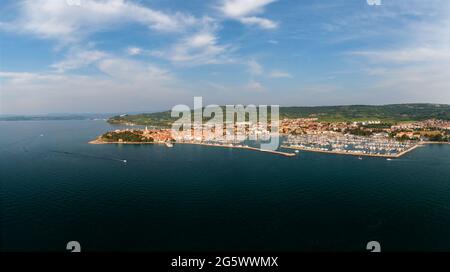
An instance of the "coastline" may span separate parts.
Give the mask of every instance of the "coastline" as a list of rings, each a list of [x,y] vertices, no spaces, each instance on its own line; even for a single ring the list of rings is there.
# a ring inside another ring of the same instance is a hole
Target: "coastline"
[[[435,145],[450,144],[450,142],[419,142],[410,148],[403,151],[399,153],[394,155],[376,154],[370,154],[359,152],[330,151],[314,149],[309,149],[300,147],[292,146],[281,145],[280,148],[292,150],[299,150],[309,152],[321,153],[325,154],[344,155],[363,157],[369,157],[388,158],[392,159],[395,158],[399,158],[411,152],[420,147],[427,145]],[[267,150],[262,149],[254,147],[246,146],[239,146],[223,144],[216,144],[193,142],[177,142],[173,144],[198,145],[212,147],[216,147],[238,149],[243,149],[255,151],[264,152],[287,157],[293,157],[298,155],[298,154],[279,151]],[[137,145],[165,145],[165,142],[106,142],[101,140],[98,138],[87,143],[92,144],[114,144]]]
[[[236,149],[243,149],[262,152],[289,157],[293,157],[297,155],[298,154],[292,153],[261,149],[255,147],[245,146],[238,146],[222,144],[213,144],[193,142],[174,142],[175,145],[179,144],[190,145],[198,145],[212,147],[216,147]],[[134,145],[147,144],[160,145],[164,145],[167,143],[163,142],[106,142],[98,139],[87,142],[90,144],[123,144]]]
[[[362,156],[369,157],[390,158],[399,158],[411,152],[420,147],[422,147],[426,145],[450,145],[450,142],[419,142],[407,150],[406,150],[395,155],[372,154],[368,154],[360,152],[353,153],[340,151],[327,151],[315,149],[310,149],[292,146],[286,146],[282,145],[281,147],[286,149],[299,150],[309,152],[323,153],[327,154],[342,155],[346,155],[364,157]]]
[[[419,147],[423,146],[422,144],[418,144],[406,150],[395,155],[375,154],[370,154],[359,152],[355,152],[333,151],[327,151],[315,149],[309,149],[300,147],[290,146],[286,146],[282,145],[281,147],[286,149],[299,150],[309,152],[323,153],[327,154],[344,155],[356,156],[361,157],[365,156],[366,157],[390,158],[399,158],[408,153],[414,150]]]

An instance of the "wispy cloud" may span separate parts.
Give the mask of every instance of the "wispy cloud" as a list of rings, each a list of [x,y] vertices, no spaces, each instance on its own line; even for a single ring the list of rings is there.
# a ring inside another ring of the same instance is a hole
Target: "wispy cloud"
[[[387,62],[398,63],[419,62],[442,61],[450,60],[450,47],[416,47],[414,48],[409,48],[392,50],[374,51],[359,51],[351,52],[352,55],[356,56],[365,57],[374,62]]]
[[[118,25],[130,23],[137,23],[159,31],[172,32],[178,32],[198,22],[193,16],[177,12],[178,13],[169,14],[140,5],[129,1],[121,0],[99,0],[81,1],[80,6],[72,5],[68,5],[66,1],[56,1],[34,0],[32,1],[24,1],[19,4],[18,16],[17,19],[9,22],[2,22],[2,28],[17,32],[30,33],[41,38],[48,38],[60,40],[65,42],[77,40],[94,32],[117,27]]]
[[[368,88],[380,97],[387,97],[398,96],[398,100],[436,102],[449,101],[450,95],[448,91],[450,87],[450,21],[447,17],[450,13],[450,2],[433,1],[426,8],[433,16],[429,18],[427,14],[422,14],[423,9],[416,10],[417,16],[422,16],[423,20],[409,22],[402,28],[403,32],[409,34],[403,39],[399,40],[395,46],[352,51],[345,55],[350,56],[361,64],[369,77],[375,81]],[[418,7],[414,5],[410,8]]]
[[[176,77],[166,70],[147,63],[112,56],[100,60],[95,64],[100,73],[85,75],[50,72],[41,72],[37,73],[25,72],[17,73],[1,71],[0,76],[2,80],[1,107],[2,112],[13,113],[23,113],[32,112],[37,113],[60,112],[109,112],[126,111],[131,109],[142,110],[148,110],[151,105],[161,104],[162,109],[171,106],[175,98],[186,99],[190,96],[186,87],[181,87]]]
[[[63,60],[51,65],[52,68],[56,69],[56,71],[61,73],[66,71],[75,69],[82,68],[95,63],[104,58],[108,56],[108,54],[104,52],[96,50],[87,50],[85,51],[75,50],[75,52],[72,52]]]
[[[222,4],[219,8],[223,14],[227,17],[237,20],[244,24],[249,25],[254,25],[264,29],[274,29],[278,27],[278,23],[268,19],[254,16],[254,15],[263,13],[266,6],[278,0],[223,0]]]
[[[273,71],[269,74],[270,79],[271,78],[292,78],[292,75],[287,72],[275,70]]]
[[[2,110],[13,112],[23,111],[36,112],[68,110],[78,111],[82,110],[103,111],[127,109],[138,110],[148,107],[171,107],[175,99],[192,94],[189,88],[217,99],[214,103],[220,103],[233,97],[254,103],[253,98],[263,103],[306,104],[390,103],[414,101],[450,102],[450,37],[450,0],[406,0],[384,1],[381,7],[366,6],[365,1],[336,0],[326,4],[317,1],[235,0],[213,0],[213,7],[201,1],[194,5],[175,5],[160,1],[122,0],[81,0],[81,6],[68,6],[65,0],[40,0],[18,1],[9,0],[0,10],[0,32],[10,32],[2,36],[2,70],[0,76]],[[99,100],[107,102],[97,106]],[[277,92],[264,91],[273,89]]]
[[[278,27],[278,23],[275,22],[268,19],[253,16],[251,17],[244,17],[239,19],[240,22],[247,25],[255,25],[265,29],[274,29]]]
[[[191,66],[211,64],[220,64],[233,62],[229,54],[232,49],[232,45],[220,44],[217,34],[211,29],[206,29],[189,35],[183,38],[167,49],[158,50],[149,52],[152,56],[163,58],[177,64]]]
[[[251,60],[247,62],[248,68],[248,72],[252,75],[261,75],[264,71],[264,69],[261,64],[254,60]]]
[[[243,17],[254,14],[262,13],[264,11],[264,7],[276,1],[277,0],[224,0],[222,4],[221,9],[226,16],[238,18]]]
[[[250,81],[246,86],[245,88],[248,90],[253,91],[257,91],[259,92],[264,90],[264,88],[262,84],[262,83],[259,82],[254,80],[250,80]]]
[[[126,50],[127,54],[133,56],[139,55],[142,54],[143,50],[142,48],[136,47],[128,47]]]

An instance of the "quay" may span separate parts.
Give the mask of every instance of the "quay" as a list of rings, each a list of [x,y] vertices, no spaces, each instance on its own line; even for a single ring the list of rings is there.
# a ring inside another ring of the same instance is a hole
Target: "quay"
[[[293,157],[297,155],[298,154],[285,152],[277,151],[262,149],[254,147],[239,145],[221,144],[217,144],[197,142],[175,142],[175,144],[193,145],[197,145],[213,147],[229,148],[238,149],[243,149],[264,152],[287,157]],[[121,144],[138,145],[145,144],[162,145],[166,143],[164,142],[109,142],[103,141],[99,138],[97,139],[89,142],[89,144]]]
[[[286,146],[284,145],[280,147],[287,149],[300,150],[310,152],[324,153],[329,154],[344,155],[348,155],[362,157],[362,156],[369,157],[391,158],[399,158],[408,153],[421,146],[424,146],[421,144],[417,144],[408,149],[405,150],[397,154],[392,155],[384,154],[373,154],[360,152],[356,152],[334,151],[328,151],[317,149],[311,148],[307,148],[296,146]]]
[[[256,151],[269,153],[288,157],[293,157],[297,155],[298,154],[293,153],[289,153],[285,152],[277,151],[262,149],[254,147],[238,145],[217,144],[202,143],[190,142],[189,142],[177,142],[176,144],[198,145],[214,147],[230,148],[237,149],[243,149]]]

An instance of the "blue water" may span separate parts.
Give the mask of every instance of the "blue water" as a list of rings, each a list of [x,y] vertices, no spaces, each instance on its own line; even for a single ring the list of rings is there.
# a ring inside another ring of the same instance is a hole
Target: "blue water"
[[[359,160],[355,157],[301,152],[298,157],[288,158],[255,151],[184,145],[177,145],[172,149],[155,145],[90,145],[86,143],[107,130],[116,129],[102,121],[47,121],[43,122],[0,122],[0,176],[1,180],[0,201],[0,245],[2,251],[64,251],[67,241],[75,240],[81,243],[83,251],[222,251],[226,250],[289,251],[364,251],[367,241],[378,240],[384,251],[450,251],[450,145],[422,147],[398,160],[390,161],[379,158],[366,158]]]

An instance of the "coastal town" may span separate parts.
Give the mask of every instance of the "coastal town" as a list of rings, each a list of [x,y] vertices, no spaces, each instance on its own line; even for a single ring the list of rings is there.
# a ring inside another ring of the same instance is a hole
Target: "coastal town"
[[[295,156],[300,150],[305,151],[360,156],[366,156],[392,158],[397,158],[413,150],[419,146],[430,143],[450,143],[450,121],[436,120],[438,119],[410,122],[400,122],[392,124],[378,120],[373,120],[349,122],[323,122],[316,118],[298,118],[280,120],[279,131],[282,141],[281,148],[287,150],[294,150],[294,153],[281,151],[273,151],[273,153],[286,156]],[[219,127],[209,124],[194,126],[190,129],[177,131],[165,128],[124,129],[108,132],[90,143],[97,144],[109,143],[124,144],[163,144],[170,148],[175,144],[196,144],[200,145],[248,149],[269,152],[251,145],[251,141],[266,141],[270,139],[271,135],[270,129],[265,124],[244,122],[227,127]]]

